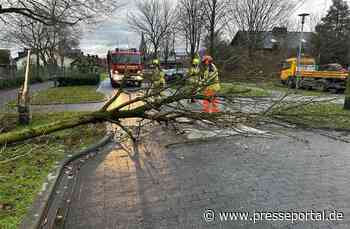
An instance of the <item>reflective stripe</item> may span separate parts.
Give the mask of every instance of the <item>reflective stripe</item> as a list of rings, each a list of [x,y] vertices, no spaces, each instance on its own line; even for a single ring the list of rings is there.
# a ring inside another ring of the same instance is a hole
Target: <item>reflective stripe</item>
[[[156,69],[155,69],[152,75],[152,80],[153,82],[160,81],[164,81],[165,83],[165,74],[162,70]]]
[[[193,66],[189,69],[188,73],[188,77],[187,75],[188,81],[192,84],[198,84],[200,79],[200,74],[201,72],[199,67],[193,67]]]
[[[213,63],[212,65],[213,71],[211,72],[209,72],[209,67],[206,69],[203,76],[204,76],[204,80],[209,83],[210,81],[210,85],[206,88],[207,90],[220,91],[221,88],[219,78],[219,74],[217,69],[215,65]]]

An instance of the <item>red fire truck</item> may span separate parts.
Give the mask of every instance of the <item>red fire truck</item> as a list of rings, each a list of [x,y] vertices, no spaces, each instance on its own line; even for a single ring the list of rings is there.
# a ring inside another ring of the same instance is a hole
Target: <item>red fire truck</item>
[[[120,87],[126,85],[133,85],[139,87],[141,86],[143,80],[143,76],[142,72],[143,70],[143,66],[141,60],[141,56],[142,56],[141,52],[140,52],[135,49],[128,49],[124,50],[116,48],[118,49],[108,52],[107,57],[109,75],[111,82],[112,87],[117,88],[115,87]]]

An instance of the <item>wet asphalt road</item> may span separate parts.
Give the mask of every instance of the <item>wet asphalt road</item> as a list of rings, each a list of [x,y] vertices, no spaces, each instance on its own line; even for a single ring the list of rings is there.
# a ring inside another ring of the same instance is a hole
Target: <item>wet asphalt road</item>
[[[236,136],[183,144],[184,136],[175,134],[170,128],[154,126],[151,133],[144,138],[137,154],[130,154],[123,150],[116,144],[111,144],[93,160],[86,163],[81,169],[68,217],[65,225],[67,229],[92,228],[106,229],[125,228],[178,228],[182,229],[197,228],[245,228],[249,229],[296,228],[304,229],[313,228],[335,229],[350,228],[350,156],[349,133],[310,131],[277,127],[268,127],[273,136],[268,138]],[[330,212],[336,210],[344,215],[344,220],[335,222],[287,221],[258,221],[255,225],[252,221],[237,220],[222,222],[219,217],[219,211],[249,212],[250,216],[257,212],[302,212],[311,210]],[[202,214],[209,209],[216,213],[213,222],[206,222]]]
[[[85,162],[79,171],[65,224],[65,229],[97,229],[136,228],[156,229],[165,228],[175,229],[204,228],[236,228],[259,229],[281,228],[312,229],[342,229],[350,228],[350,134],[346,133],[303,130],[278,127],[262,127],[272,133],[271,137],[249,137],[237,136],[216,138],[184,143],[187,139],[184,135],[178,135],[170,128],[155,124],[151,129],[151,133],[144,137],[139,147],[139,153],[123,151],[118,144],[112,143],[105,148],[94,158]],[[251,220],[235,220],[222,222],[218,214],[222,211],[231,211],[237,213],[249,213],[250,218],[255,212],[303,212],[309,210],[330,212],[336,210],[344,215],[344,219],[340,221],[321,221],[317,222],[305,221],[280,221],[262,220],[255,223]],[[107,81],[102,83],[99,90],[110,96],[114,91]],[[206,222],[203,213],[210,208],[214,213],[213,221]],[[124,95],[121,102],[131,97]],[[96,105],[96,110],[101,105]]]

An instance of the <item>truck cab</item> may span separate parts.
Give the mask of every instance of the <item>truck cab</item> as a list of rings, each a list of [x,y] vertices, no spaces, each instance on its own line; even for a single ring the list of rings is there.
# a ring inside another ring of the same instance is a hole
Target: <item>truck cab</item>
[[[116,88],[124,85],[130,85],[141,86],[143,79],[143,66],[141,60],[142,54],[135,49],[131,49],[123,50],[118,48],[114,51],[109,51],[107,55],[108,69],[109,75],[111,82],[112,87]]]
[[[281,71],[280,78],[283,84],[285,84],[288,80],[290,77],[294,77],[297,75],[297,71],[315,71],[317,70],[316,61],[314,60],[316,59],[303,57],[302,59],[301,57],[300,69],[298,69],[297,64],[297,58],[289,58],[282,62],[282,66]]]

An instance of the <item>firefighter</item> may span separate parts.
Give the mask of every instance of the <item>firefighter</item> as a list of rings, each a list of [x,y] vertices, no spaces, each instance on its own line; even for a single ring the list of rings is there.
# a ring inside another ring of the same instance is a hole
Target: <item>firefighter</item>
[[[204,86],[204,95],[210,99],[204,100],[203,101],[203,111],[207,113],[210,113],[219,112],[219,102],[216,96],[219,91],[220,91],[221,87],[220,88],[219,73],[217,67],[215,66],[213,62],[213,58],[210,56],[204,56],[202,61],[204,65],[204,70],[202,82]]]
[[[195,57],[192,61],[192,65],[187,74],[188,78],[188,82],[192,91],[192,95],[195,96],[196,94],[196,92],[200,82],[200,77],[201,73],[200,66],[200,59],[199,57]],[[193,97],[190,101],[191,103],[195,103],[195,101]]]
[[[162,90],[164,90],[165,84],[165,74],[163,70],[161,68],[159,59],[154,59],[152,62],[154,69],[152,75],[152,93],[156,93],[160,95],[156,97],[164,96]]]

